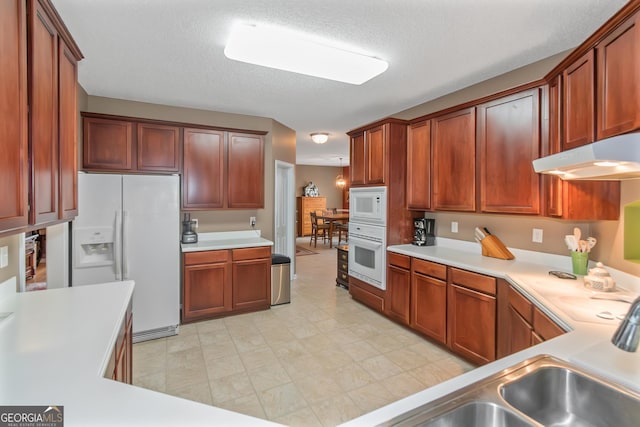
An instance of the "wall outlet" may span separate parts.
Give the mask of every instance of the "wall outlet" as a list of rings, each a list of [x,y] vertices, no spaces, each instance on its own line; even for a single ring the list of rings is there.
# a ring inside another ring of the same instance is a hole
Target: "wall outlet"
[[[4,268],[8,266],[8,246],[4,246],[0,248],[0,268]]]
[[[533,228],[532,237],[532,242],[537,243],[542,243],[543,241],[543,230],[541,229]]]
[[[255,227],[256,223],[256,217],[252,217],[254,216],[250,217],[250,225],[251,227]]]
[[[454,233],[458,233],[458,222],[456,221],[452,221],[451,224],[451,232]]]
[[[194,228],[196,228],[197,230],[198,226],[198,219],[196,218],[193,219],[194,223]]]

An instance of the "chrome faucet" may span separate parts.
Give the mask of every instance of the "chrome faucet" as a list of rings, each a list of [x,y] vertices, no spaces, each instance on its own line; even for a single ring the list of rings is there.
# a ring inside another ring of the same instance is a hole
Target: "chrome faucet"
[[[628,352],[636,352],[640,341],[640,297],[638,297],[632,304],[627,314],[612,337],[612,343],[617,347]]]

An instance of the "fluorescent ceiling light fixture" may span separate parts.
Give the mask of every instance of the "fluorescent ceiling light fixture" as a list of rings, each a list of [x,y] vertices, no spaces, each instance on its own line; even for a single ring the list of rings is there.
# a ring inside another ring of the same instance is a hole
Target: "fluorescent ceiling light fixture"
[[[327,142],[328,140],[328,133],[311,133],[310,135],[313,142],[317,144],[323,144]]]
[[[380,59],[329,45],[322,41],[314,40],[310,36],[292,31],[270,26],[239,24],[233,27],[230,37],[224,51],[226,57],[238,61],[357,85],[361,84],[386,71],[389,63]]]

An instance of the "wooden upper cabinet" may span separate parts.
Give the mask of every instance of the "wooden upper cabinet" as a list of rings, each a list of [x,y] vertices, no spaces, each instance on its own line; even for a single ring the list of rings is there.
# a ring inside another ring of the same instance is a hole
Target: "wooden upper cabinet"
[[[84,117],[83,130],[83,165],[85,169],[96,170],[123,171],[131,171],[133,168],[133,141],[134,137],[133,133],[134,125],[131,121],[106,119],[91,117]]]
[[[3,184],[0,193],[0,231],[21,227],[27,225],[28,219],[28,144],[27,85],[27,58],[26,13],[24,0],[5,0],[0,3],[0,27],[2,34],[0,41],[0,108],[3,116],[0,125],[2,152],[0,156],[0,168]]]
[[[476,211],[476,122],[475,109],[473,107],[434,118],[431,122],[431,126],[433,162],[432,161],[433,173],[432,203],[435,210]]]
[[[264,208],[264,141],[261,135],[234,133],[228,133],[227,193],[228,197],[228,208],[236,209]]]
[[[30,21],[29,29],[30,83],[30,122],[31,184],[31,195],[30,224],[44,224],[58,219],[58,173],[59,169],[58,146],[58,32],[49,17],[38,1],[31,1],[29,17]]]
[[[540,214],[540,175],[533,171],[532,161],[540,157],[540,90],[536,88],[492,101],[479,106],[477,110],[477,123],[480,154],[480,188],[481,208],[482,212]]]
[[[431,210],[431,123],[429,120],[410,125],[408,129],[407,146],[407,185],[406,196],[408,209],[423,210]]]
[[[365,143],[366,148],[365,152],[366,156],[366,166],[365,170],[366,174],[366,184],[384,184],[386,181],[386,165],[385,161],[386,157],[386,142],[385,129],[384,124],[365,131]]]
[[[364,185],[366,181],[365,178],[365,142],[364,131],[355,135],[351,136],[350,145],[350,185]]]
[[[182,209],[212,209],[224,207],[225,166],[224,132],[210,130],[185,128],[184,133],[183,158],[182,193]]]
[[[177,127],[143,123],[137,123],[137,170],[142,171],[147,171],[180,172],[180,129]]]
[[[593,142],[595,137],[594,114],[595,100],[595,68],[594,53],[591,49],[563,72],[563,122],[564,128],[563,151]]]
[[[77,193],[77,173],[78,169],[77,146],[77,61],[65,43],[60,39],[59,48],[59,92],[60,96],[59,105],[59,219],[73,219],[78,213]]]
[[[598,140],[635,130],[640,128],[640,75],[640,13],[636,13],[596,45],[597,69],[597,97],[596,110],[597,136]]]

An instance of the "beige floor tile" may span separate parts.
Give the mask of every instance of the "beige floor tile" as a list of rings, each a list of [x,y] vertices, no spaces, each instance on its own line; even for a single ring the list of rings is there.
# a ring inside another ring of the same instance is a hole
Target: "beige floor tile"
[[[265,341],[263,336],[253,328],[252,334],[248,334],[239,336],[232,335],[232,338],[238,352],[242,353],[243,352],[251,351],[257,349],[266,345],[266,341]]]
[[[269,366],[261,367],[247,373],[251,382],[256,391],[262,391],[291,382],[291,378],[283,366],[278,363]]]
[[[219,378],[211,379],[209,382],[213,403],[214,405],[231,400],[234,400],[244,396],[255,394],[255,391],[248,374],[246,372],[242,372]]]
[[[223,402],[219,403],[218,406],[225,409],[263,419],[267,419],[266,415],[257,394],[253,393],[252,394]],[[215,424],[215,420],[211,420],[213,426]]]
[[[409,371],[409,374],[416,378],[423,384],[428,387],[438,384],[451,378],[452,376],[438,367],[435,363],[432,363]]]
[[[205,378],[203,382],[190,384],[178,389],[171,390],[171,395],[181,397],[190,400],[210,405],[213,403],[209,386],[209,382]]]
[[[184,334],[180,333],[179,335],[166,338],[167,344],[167,351],[171,353],[200,347],[200,343],[197,333]],[[187,326],[193,326],[192,324]]]
[[[212,345],[218,345],[223,343],[232,342],[231,336],[226,328],[225,329],[211,330],[206,330],[198,333],[199,338],[201,346]]]
[[[322,425],[311,408],[306,406],[305,408],[283,416],[274,419],[273,421],[287,426],[294,427],[322,427]]]
[[[209,359],[205,361],[207,375],[210,380],[216,379],[230,375],[245,372],[244,365],[239,357],[235,355],[225,356],[214,359]]]
[[[336,381],[329,377],[306,376],[294,380],[294,383],[302,394],[306,401],[310,403],[316,403],[328,399],[335,395],[342,394],[343,390]]]
[[[139,357],[136,352],[136,348],[135,345],[132,359],[133,369],[133,376],[134,380],[138,377],[148,376],[160,372],[165,372],[167,365],[167,355],[166,351],[160,351],[154,355],[148,355],[145,357]]]
[[[167,338],[161,338],[159,339],[151,340],[138,343],[133,346],[133,359],[144,359],[148,357],[156,357],[160,354],[165,354],[167,349]]]
[[[315,356],[311,354],[298,357],[288,358],[282,361],[284,368],[292,379],[303,377],[310,375],[315,376],[320,376],[329,374],[319,359]]]
[[[355,390],[348,392],[348,395],[359,408],[366,413],[379,408],[398,399],[380,383],[372,383]]]
[[[319,333],[309,337],[305,337],[298,340],[305,348],[309,352],[313,354],[326,349],[334,346],[334,344],[330,338],[325,334]]]
[[[240,357],[247,371],[255,370],[256,368],[265,367],[266,370],[272,365],[277,364],[277,359],[273,351],[270,347],[265,345],[266,346],[258,348],[246,352],[240,353]]]
[[[296,322],[292,322],[288,327],[289,331],[298,339],[301,339],[311,337],[320,334],[320,330],[313,324],[309,322],[303,321]]]
[[[392,335],[388,334],[379,334],[367,338],[366,341],[372,345],[376,349],[383,354],[391,351],[399,349],[404,347],[403,343],[399,339]]]
[[[402,369],[392,362],[384,355],[380,355],[361,361],[360,364],[375,380],[379,381],[402,372]]]
[[[207,345],[201,347],[203,355],[205,361],[211,361],[222,357],[229,356],[234,356],[239,357],[235,344],[232,340],[214,344]]]
[[[265,412],[270,419],[278,418],[309,406],[297,388],[294,383],[288,383],[270,389],[259,392],[259,397]]]
[[[373,357],[381,354],[378,350],[374,348],[371,344],[365,341],[360,341],[349,344],[341,345],[341,349],[351,356],[355,361],[359,361]]]
[[[373,377],[356,362],[339,367],[335,372],[333,379],[334,378],[344,391],[350,391],[362,387],[375,381]]]
[[[356,405],[352,399],[347,394],[339,395],[318,403],[311,404],[311,407],[323,426],[328,427],[332,427],[350,420],[366,413]]]
[[[309,352],[305,347],[300,341],[296,340],[292,340],[284,343],[280,343],[270,346],[278,358],[290,359],[299,357],[311,354]]]
[[[331,371],[350,363],[353,362],[353,358],[349,354],[338,348],[330,347],[316,353],[315,354],[316,358],[320,361],[322,365],[327,371]]]
[[[423,384],[410,374],[404,371],[403,373],[387,378],[382,382],[383,386],[397,399],[403,398],[412,394],[416,393],[425,389],[425,385]]]
[[[385,354],[386,357],[397,365],[404,370],[408,370],[416,368],[425,364],[429,363],[429,359],[421,354],[415,351],[410,348],[403,348],[391,351]]]
[[[194,323],[196,327],[198,333],[210,332],[220,330],[226,330],[226,326],[223,319],[222,318],[218,319],[208,320]]]
[[[133,380],[133,384],[139,387],[160,392],[166,392],[166,372],[163,370],[152,374],[144,376],[134,376]]]

